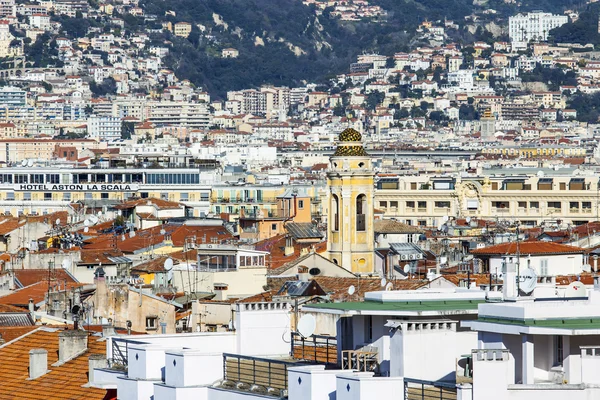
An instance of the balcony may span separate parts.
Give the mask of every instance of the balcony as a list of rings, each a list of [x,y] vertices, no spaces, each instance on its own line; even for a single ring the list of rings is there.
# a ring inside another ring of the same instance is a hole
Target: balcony
[[[233,390],[247,391],[253,387],[255,392],[260,389],[261,394],[266,394],[279,396],[284,394],[288,387],[288,373],[287,369],[289,366],[302,365],[295,362],[246,356],[235,354],[223,353],[223,374],[224,380],[220,387]]]
[[[373,346],[366,346],[357,350],[342,350],[342,369],[365,372],[368,371],[376,371],[378,368],[378,349]]]
[[[277,199],[275,197],[263,198],[260,199],[243,197],[228,197],[225,196],[221,197],[217,197],[212,201],[216,204],[223,203],[239,204],[241,203],[250,204],[273,204],[277,203]]]
[[[292,332],[291,337],[291,354],[294,359],[303,361],[316,363],[320,364],[337,365],[337,337],[321,335],[313,335],[307,339],[296,332]]]
[[[261,209],[257,210],[256,209],[248,210],[242,209],[240,213],[240,219],[257,220],[272,219],[277,220],[286,219],[294,216],[289,210],[274,209],[276,210]]]

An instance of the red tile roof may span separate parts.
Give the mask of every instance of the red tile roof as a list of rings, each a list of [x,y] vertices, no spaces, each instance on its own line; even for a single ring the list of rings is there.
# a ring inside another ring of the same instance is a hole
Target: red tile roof
[[[41,281],[47,281],[49,277],[49,273],[48,269],[17,269],[13,271],[15,277],[18,281],[19,287],[25,287],[37,283]],[[55,268],[55,276],[58,281],[66,281],[70,283],[75,283],[77,282],[72,275],[71,276],[68,272],[61,268]]]
[[[100,263],[112,265],[114,262],[108,258],[111,257],[119,257],[123,256],[123,252],[118,249],[110,248],[104,250],[86,249],[82,249],[80,254],[81,260],[80,264],[87,264],[96,265]]]
[[[155,273],[156,272],[165,272],[164,264],[166,260],[171,257],[165,256],[159,256],[155,258],[140,264],[136,266],[131,268],[131,272]]]
[[[0,304],[5,304],[22,307],[28,307],[29,303],[29,299],[33,299],[35,305],[45,300],[45,297],[48,291],[48,281],[45,280],[14,291],[7,295],[0,297]],[[60,289],[64,288],[64,282],[59,281],[55,281],[49,286],[58,288],[60,285]],[[67,289],[84,286],[83,284],[77,283],[67,282]]]
[[[167,224],[157,226],[142,230],[136,231],[134,237],[125,236],[125,240],[114,240],[114,235],[105,235],[92,239],[85,247],[85,249],[94,249],[98,250],[112,248],[115,246],[124,253],[131,253],[154,246],[157,246],[165,241],[165,236],[170,236],[174,247],[183,247],[187,238],[196,236],[196,243],[214,243],[223,243],[234,239],[233,235],[223,226],[196,226],[172,224]],[[164,229],[164,234],[160,232]]]
[[[88,348],[86,352],[59,366],[53,366],[58,360],[58,337],[60,330],[38,327],[36,330],[0,347],[0,358],[2,362],[2,368],[0,368],[0,399],[7,399],[50,400],[103,399],[109,399],[113,393],[103,389],[81,387],[88,383],[88,357],[92,354],[106,354],[106,343],[98,341],[96,337],[88,337]],[[29,350],[41,348],[47,350],[49,372],[35,380],[29,380]]]
[[[11,341],[28,333],[34,330],[39,328],[39,326],[29,325],[31,326],[9,326],[11,327],[4,326],[0,326],[0,338],[7,342]],[[19,309],[22,311],[24,309]]]
[[[525,241],[519,243],[518,249],[521,255],[532,255],[545,254],[549,255],[554,254],[580,254],[585,252],[585,249],[578,247],[551,242],[537,241]],[[472,254],[477,255],[500,255],[517,254],[517,242],[509,242],[477,249],[471,251]]]
[[[300,243],[294,242],[293,244],[294,252],[286,257],[285,252],[286,234],[282,234],[259,242],[255,245],[255,250],[266,251],[271,254],[267,257],[268,267],[270,269],[276,269],[291,261],[295,260],[301,256],[301,249],[309,249],[313,248],[316,253],[322,253],[326,251],[327,247],[327,242],[313,243]]]
[[[155,198],[143,198],[141,199],[131,200],[115,206],[116,209],[131,209],[140,206],[152,205],[159,209],[174,209],[182,207],[181,203],[169,201],[161,199]]]

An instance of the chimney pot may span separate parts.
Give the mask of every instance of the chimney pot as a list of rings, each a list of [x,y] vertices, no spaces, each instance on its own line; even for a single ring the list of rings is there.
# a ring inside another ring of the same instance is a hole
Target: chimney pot
[[[28,304],[29,312],[32,313],[35,311],[34,308],[34,302],[32,298],[30,298]]]
[[[48,363],[47,350],[43,349],[33,349],[29,351],[29,379],[35,379],[44,375],[48,372]]]
[[[87,349],[88,335],[87,331],[75,330],[67,330],[59,332],[59,358],[58,363],[61,364],[69,360],[82,353]]]

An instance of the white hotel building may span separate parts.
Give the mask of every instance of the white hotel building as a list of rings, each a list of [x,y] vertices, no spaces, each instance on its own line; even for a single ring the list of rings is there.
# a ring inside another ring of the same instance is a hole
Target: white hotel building
[[[568,17],[564,15],[556,15],[537,11],[532,13],[522,14],[518,14],[509,18],[509,36],[514,47],[516,43],[518,47],[526,46],[529,41],[533,40],[546,41],[550,30],[568,23]]]
[[[5,167],[0,172],[0,214],[17,216],[24,215],[41,215],[71,208],[70,203],[78,202],[89,208],[96,210],[102,210],[104,206],[110,206],[134,196],[142,198],[157,198],[186,204],[192,211],[193,217],[209,213],[211,188],[218,178],[215,169],[184,168],[163,168],[159,169],[145,168],[115,168],[31,167],[24,167]]]

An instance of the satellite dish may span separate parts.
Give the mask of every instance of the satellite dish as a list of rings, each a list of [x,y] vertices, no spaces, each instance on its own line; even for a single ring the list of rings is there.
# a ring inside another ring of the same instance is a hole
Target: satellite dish
[[[297,327],[297,332],[304,337],[309,337],[313,335],[316,328],[316,322],[315,317],[309,314],[305,314],[307,315],[302,316],[298,322]]]
[[[471,217],[467,217],[466,220],[467,223],[470,223],[471,221]]]
[[[168,271],[172,269],[173,267],[173,259],[169,258],[167,259],[166,259],[163,265],[165,269],[166,270]]]
[[[89,219],[86,219],[84,222],[84,226],[86,227],[90,226],[90,222]]]
[[[544,172],[540,170],[540,171],[537,172],[537,177],[541,178],[545,176],[545,173]]]
[[[25,167],[27,164],[27,160],[22,160],[21,165],[23,167]]]
[[[403,268],[404,273],[408,274],[410,271],[411,270],[411,266],[408,264],[406,264]]]
[[[587,295],[587,291],[584,284],[583,283],[579,281],[575,281],[570,284],[566,289],[564,295],[565,298],[569,298],[586,297]]]
[[[385,287],[387,282],[386,278],[382,278],[381,281],[381,287]]]
[[[390,282],[389,281],[385,287],[385,290],[388,291],[394,290],[393,289],[393,284]]]
[[[98,211],[97,214],[99,216],[103,215],[102,214],[102,211]]]
[[[33,165],[33,160],[29,159],[31,160],[28,160],[27,165],[28,167],[32,167]]]
[[[78,305],[74,305],[71,309],[71,313],[74,314],[79,314],[81,307]]]
[[[97,224],[99,221],[98,217],[94,215],[91,215],[89,218],[90,223],[93,225]]]
[[[447,216],[443,216],[442,219],[445,223],[446,222],[449,220],[449,217],[446,215]]]
[[[87,226],[84,227],[84,232],[87,233],[89,232],[89,227]]]
[[[521,272],[520,277],[520,282],[519,286],[520,290],[529,295],[535,288],[537,284],[537,275],[532,268],[527,268]]]
[[[349,295],[353,295],[355,293],[356,289],[354,285],[351,285],[348,289],[348,293]]]
[[[65,269],[69,269],[71,264],[71,263],[69,259],[64,259],[62,262],[62,268]]]
[[[481,231],[482,234],[486,234],[487,233],[487,229],[486,228],[482,228]]]
[[[131,238],[135,237],[135,233],[132,229],[129,233],[129,237]]]
[[[58,219],[56,219],[55,223],[56,225],[60,225],[61,221],[59,217]]]
[[[161,229],[160,232],[161,235],[165,235],[166,231],[165,229]]]

